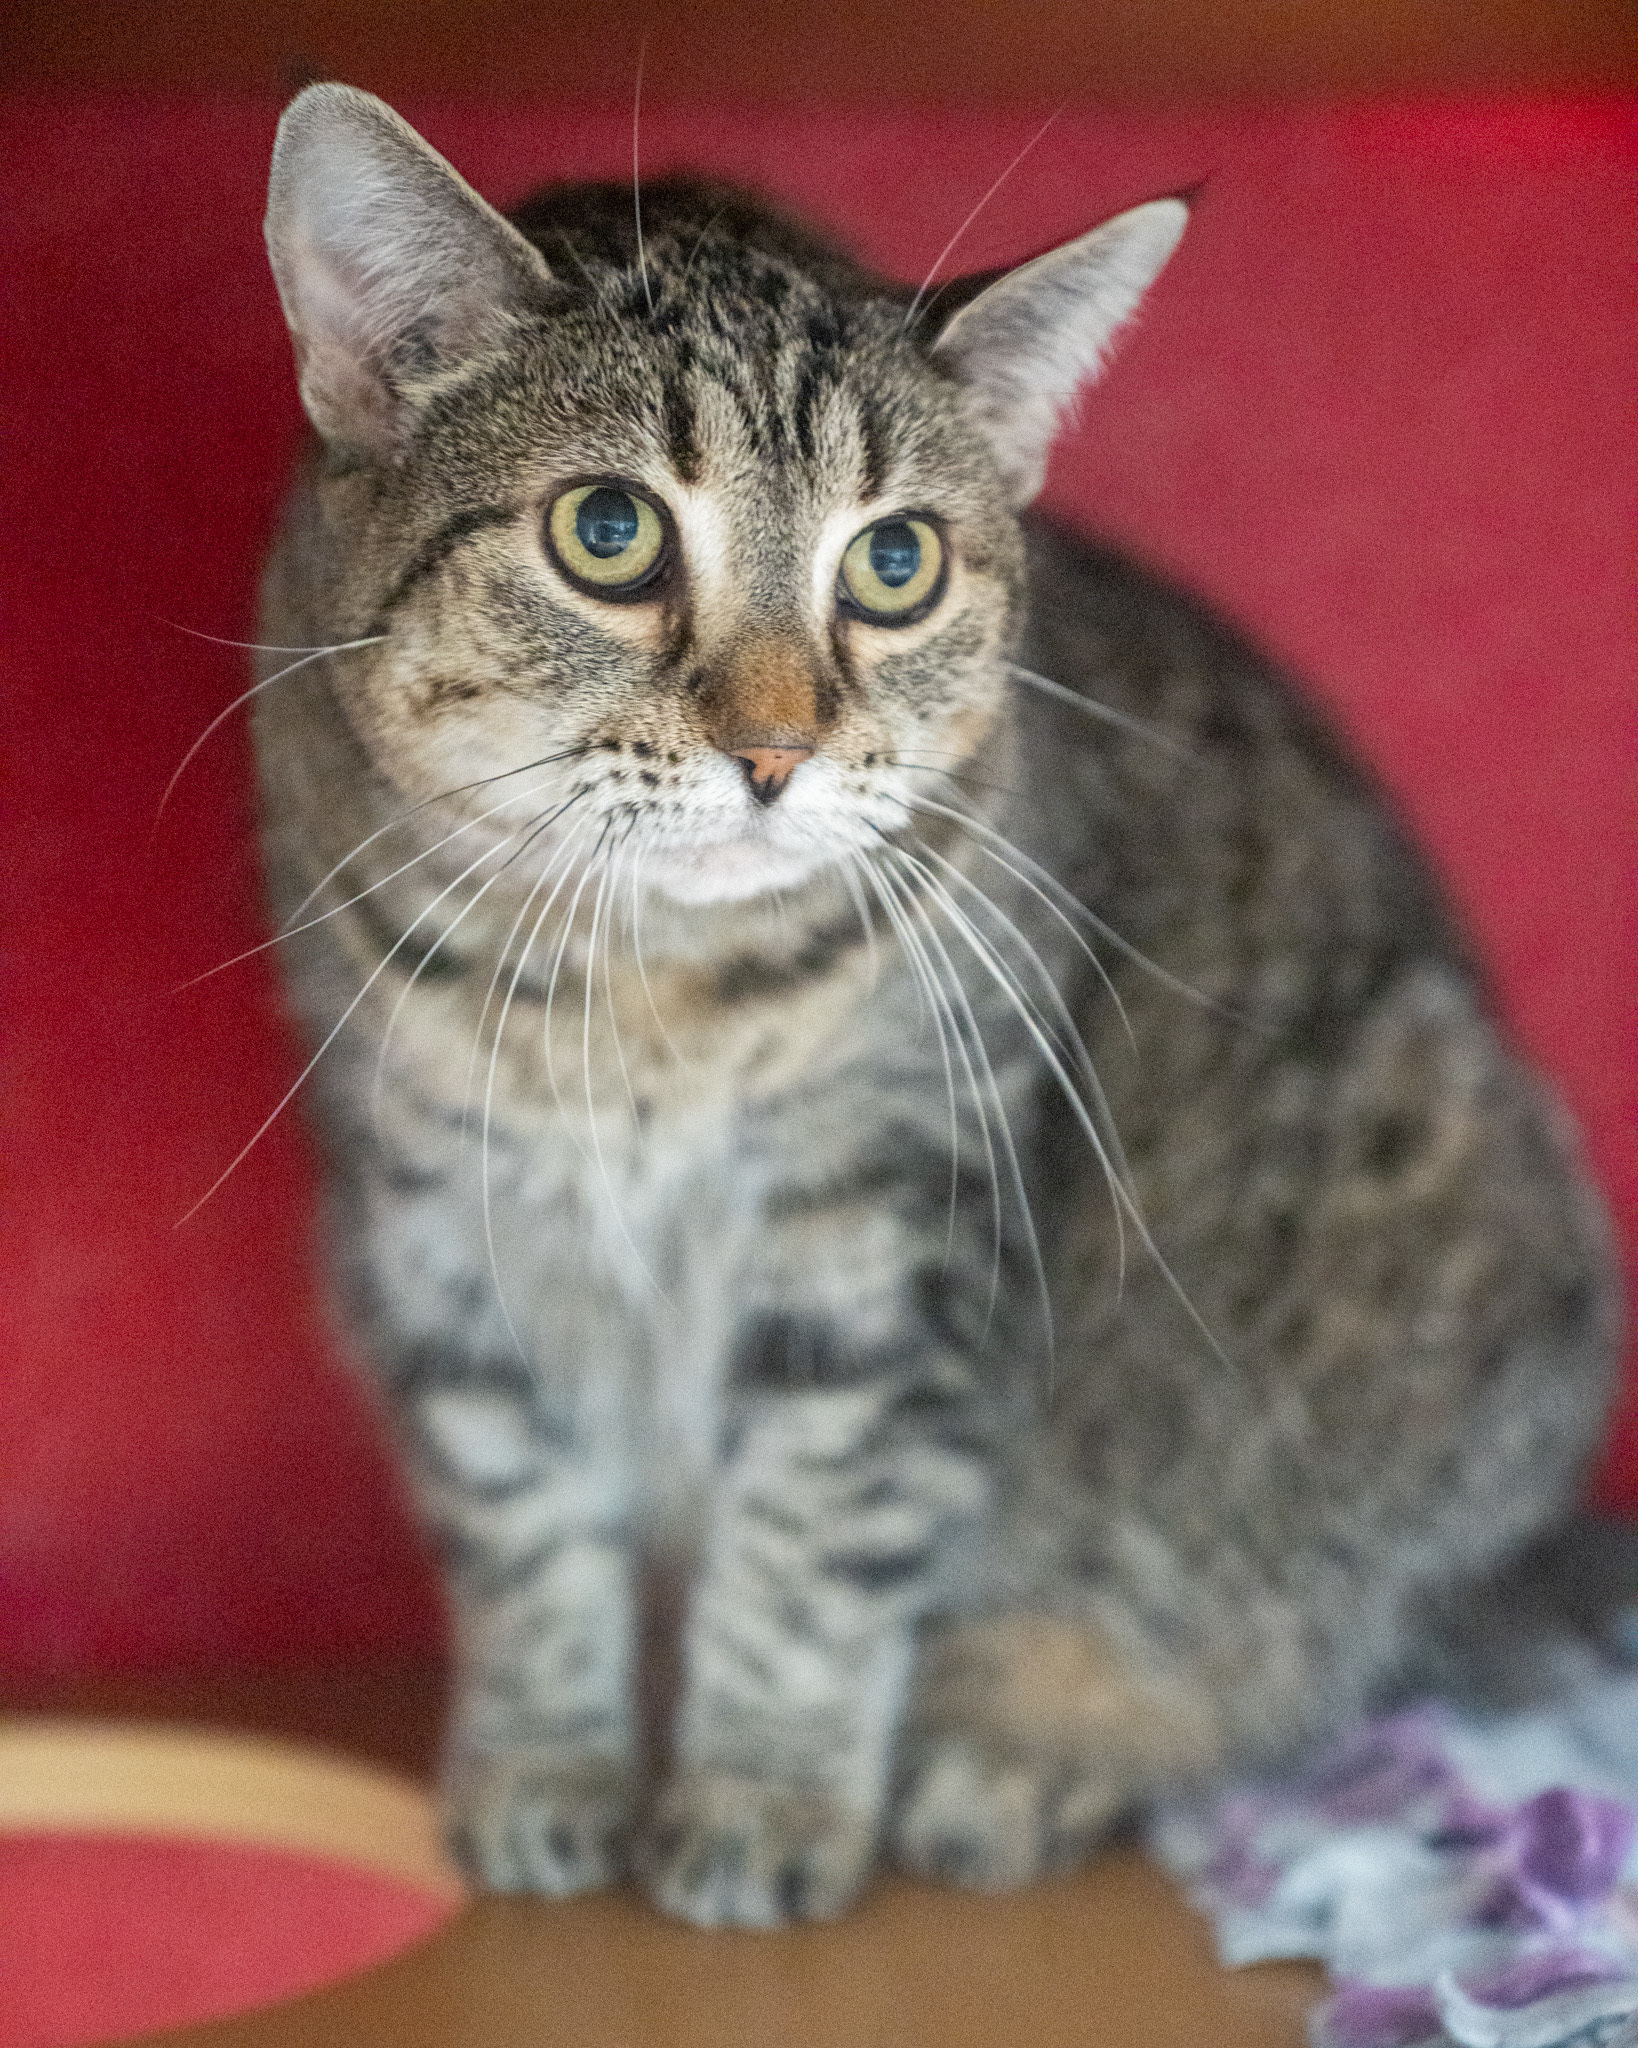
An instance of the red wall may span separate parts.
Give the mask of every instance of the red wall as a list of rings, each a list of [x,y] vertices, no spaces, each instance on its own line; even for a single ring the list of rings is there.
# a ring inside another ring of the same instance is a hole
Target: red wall
[[[0,1660],[31,1668],[412,1650],[437,1638],[436,1606],[363,1403],[335,1367],[310,1275],[310,1164],[298,1118],[285,1116],[198,1215],[177,1226],[298,1071],[262,959],[177,995],[174,988],[260,935],[243,725],[230,720],[192,763],[156,831],[159,793],[200,728],[245,685],[244,656],[190,634],[251,638],[256,565],[298,425],[285,341],[257,230],[274,110],[258,103],[31,100],[0,109],[0,366],[5,794],[1,813],[6,1275],[0,1306]],[[1519,1037],[1560,1081],[1633,1242],[1638,1178],[1628,1140],[1638,1080],[1625,884],[1633,848],[1629,683],[1638,646],[1632,573],[1635,124],[1630,107],[1592,103],[1196,117],[1063,115],[968,232],[957,263],[978,268],[1038,248],[1139,198],[1209,180],[1189,238],[1054,468],[1052,500],[1212,597],[1303,673],[1406,804],[1480,936]],[[1039,117],[663,112],[644,122],[645,168],[694,163],[800,201],[901,274],[919,276]],[[503,203],[549,174],[624,175],[631,137],[623,114],[445,104],[405,109],[482,189]],[[1604,1479],[1605,1497],[1638,1508],[1638,1414],[1630,1404]]]

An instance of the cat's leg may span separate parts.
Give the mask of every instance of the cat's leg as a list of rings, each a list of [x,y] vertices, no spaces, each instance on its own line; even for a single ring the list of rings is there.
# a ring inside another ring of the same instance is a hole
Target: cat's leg
[[[552,1417],[537,1385],[515,1355],[476,1359],[424,1353],[396,1379],[395,1396],[422,1507],[440,1552],[455,1636],[456,1676],[446,1780],[454,1846],[470,1873],[489,1888],[566,1894],[611,1881],[621,1870],[636,1800],[633,1589],[619,1477],[564,1419]]]
[[[520,1277],[503,1311],[481,1221],[437,1187],[373,1200],[368,1221],[370,1332],[418,1506],[439,1554],[451,1617],[456,1662],[445,1780],[452,1842],[472,1877],[490,1888],[564,1894],[612,1881],[623,1867],[638,1795],[635,1678],[637,1629],[625,1467],[616,1405],[629,1376],[620,1318],[584,1268],[570,1270],[576,1232],[495,1204],[490,1221],[504,1271]],[[521,1236],[532,1254],[528,1262],[508,1256]]]
[[[919,1655],[894,1804],[892,1839],[897,1861],[921,1874],[983,1890],[1011,1888],[1080,1864],[1128,1809],[1158,1790],[1206,1777],[1225,1756],[1226,1729],[1204,1672],[1163,1656],[1148,1656],[1092,1614],[1025,1610],[937,1624],[929,1629]]]
[[[700,1923],[765,1925],[837,1914],[851,1900],[875,1858],[913,1651],[914,1627],[985,1513],[991,1483],[964,1398],[933,1374],[843,1372],[836,1331],[787,1324],[749,1333],[765,1357],[814,1374],[813,1386],[749,1397],[723,1480],[684,1638],[686,1677],[675,1730],[674,1773],[658,1799],[647,1850],[648,1882],[662,1907]]]

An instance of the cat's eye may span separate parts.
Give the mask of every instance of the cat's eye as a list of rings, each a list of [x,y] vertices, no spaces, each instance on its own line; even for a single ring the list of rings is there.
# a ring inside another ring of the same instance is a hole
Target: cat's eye
[[[840,594],[852,614],[886,625],[908,624],[925,615],[943,592],[946,553],[937,530],[926,519],[905,515],[877,522],[860,533],[845,550],[840,571]]]
[[[557,496],[548,513],[547,530],[554,557],[571,581],[597,595],[614,598],[632,597],[655,582],[666,564],[667,530],[657,510],[647,499],[619,484],[596,482],[576,486]]]

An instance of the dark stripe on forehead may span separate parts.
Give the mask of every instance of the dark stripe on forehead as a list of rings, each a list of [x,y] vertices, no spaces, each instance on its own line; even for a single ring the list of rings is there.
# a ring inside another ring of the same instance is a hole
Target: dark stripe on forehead
[[[662,395],[662,410],[668,457],[674,472],[682,482],[690,484],[697,480],[702,462],[696,436],[696,415],[693,399],[683,372],[676,372],[667,378]]]
[[[517,507],[505,505],[488,505],[467,508],[451,517],[422,545],[391,587],[378,609],[370,630],[378,631],[414,587],[439,567],[457,547],[476,533],[511,523],[517,517]]]
[[[815,414],[825,393],[835,382],[834,366],[824,356],[812,354],[805,357],[797,367],[791,410],[790,424],[796,447],[805,461],[812,462],[816,454]]]
[[[878,411],[867,401],[862,401],[860,407],[860,425],[864,456],[864,494],[867,499],[874,499],[885,492],[892,468],[892,443],[885,424]]]

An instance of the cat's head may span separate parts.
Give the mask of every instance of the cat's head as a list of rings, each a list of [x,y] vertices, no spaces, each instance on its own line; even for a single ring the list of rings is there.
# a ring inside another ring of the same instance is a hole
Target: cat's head
[[[1023,593],[1018,512],[1039,487],[1056,421],[1176,244],[1186,216],[1180,200],[1157,200],[991,282],[919,305],[742,196],[668,183],[634,197],[591,186],[546,196],[509,224],[380,101],[341,85],[307,89],[284,115],[274,158],[266,234],[310,416],[326,447],[307,547],[335,639],[382,638],[332,669],[348,722],[380,775],[413,801],[472,784],[486,809],[514,790],[518,817],[566,805],[550,832],[593,853],[640,848],[645,877],[681,901],[725,901],[788,885],[906,825],[914,799],[979,750],[1004,700]]]

